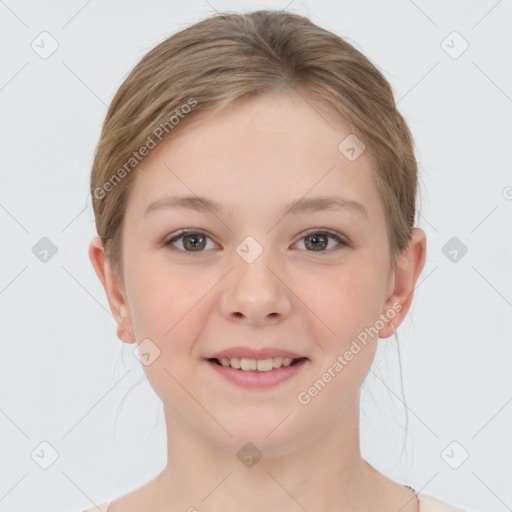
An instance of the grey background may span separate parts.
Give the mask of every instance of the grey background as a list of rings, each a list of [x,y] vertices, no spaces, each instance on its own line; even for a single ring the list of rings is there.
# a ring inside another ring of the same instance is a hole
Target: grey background
[[[158,474],[166,463],[165,427],[160,402],[144,378],[140,363],[117,337],[107,300],[87,256],[88,244],[95,233],[87,183],[93,154],[107,106],[127,73],[148,50],[172,33],[218,10],[254,10],[260,8],[287,8],[348,39],[382,70],[392,85],[399,106],[413,132],[420,169],[421,204],[418,224],[428,235],[427,261],[409,315],[399,329],[406,407],[403,403],[395,339],[381,340],[375,363],[363,389],[361,433],[363,457],[391,478],[456,505],[474,510],[512,510],[511,459],[512,390],[510,385],[512,282],[510,269],[512,196],[511,153],[512,69],[511,0],[434,2],[417,0],[371,1],[262,2],[204,1],[0,1],[0,128],[1,158],[0,217],[2,240],[0,275],[1,340],[0,365],[0,510],[73,511],[120,496],[140,486]],[[58,251],[42,262],[35,254],[48,245],[47,237]],[[408,437],[403,454],[405,410],[408,414]],[[59,45],[54,54],[40,56],[54,41]],[[41,466],[51,462],[52,452],[59,457],[45,470]]]

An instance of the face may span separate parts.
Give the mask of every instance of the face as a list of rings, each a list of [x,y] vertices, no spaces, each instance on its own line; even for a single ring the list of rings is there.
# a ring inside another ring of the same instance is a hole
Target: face
[[[263,451],[284,451],[321,435],[325,429],[336,426],[351,407],[375,355],[380,315],[390,310],[396,275],[392,274],[384,210],[372,176],[371,165],[364,152],[352,162],[338,148],[352,130],[324,107],[291,93],[269,95],[239,102],[164,141],[138,168],[124,222],[122,292],[126,310],[125,325],[130,341],[146,341],[152,363],[143,367],[152,386],[164,403],[167,418],[184,425],[216,444],[236,450],[249,439]],[[207,359],[236,347],[233,357],[247,355],[247,359],[268,359],[271,355],[289,353],[301,361],[285,368],[255,373],[221,366]],[[401,322],[397,313],[393,321],[395,327]]]

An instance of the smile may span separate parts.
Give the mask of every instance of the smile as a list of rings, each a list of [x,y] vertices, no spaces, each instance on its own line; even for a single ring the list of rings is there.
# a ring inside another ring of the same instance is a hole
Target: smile
[[[289,358],[275,357],[262,360],[239,358],[224,358],[218,359],[214,358],[206,359],[207,363],[212,369],[232,383],[245,388],[265,388],[275,386],[288,380],[297,374],[306,366],[308,359],[304,357],[295,359]]]
[[[249,371],[258,371],[263,372],[270,371],[295,364],[303,358],[299,358],[279,357],[263,359],[239,358],[212,358],[211,360],[224,367],[230,367],[238,370]]]

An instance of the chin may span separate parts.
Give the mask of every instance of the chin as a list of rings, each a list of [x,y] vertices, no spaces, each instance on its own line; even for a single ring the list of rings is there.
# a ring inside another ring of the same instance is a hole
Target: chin
[[[290,408],[288,413],[283,413],[287,408],[282,408],[278,413],[271,411],[264,413],[260,408],[257,412],[248,408],[235,414],[231,413],[229,421],[221,422],[224,428],[230,433],[232,437],[217,428],[214,434],[218,441],[235,454],[246,444],[254,445],[255,449],[267,454],[273,453],[277,455],[286,451],[290,444],[297,436],[297,427],[292,420],[291,415],[286,419],[287,414],[294,409]],[[248,451],[252,449],[247,446]]]

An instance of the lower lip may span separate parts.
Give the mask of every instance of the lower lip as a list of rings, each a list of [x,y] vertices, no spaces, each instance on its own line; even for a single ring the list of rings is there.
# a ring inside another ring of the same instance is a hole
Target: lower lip
[[[265,372],[239,370],[229,367],[222,366],[212,361],[206,361],[212,368],[224,377],[234,383],[242,387],[249,388],[270,388],[288,380],[301,371],[308,359],[303,359],[295,364],[287,367],[283,367]]]

